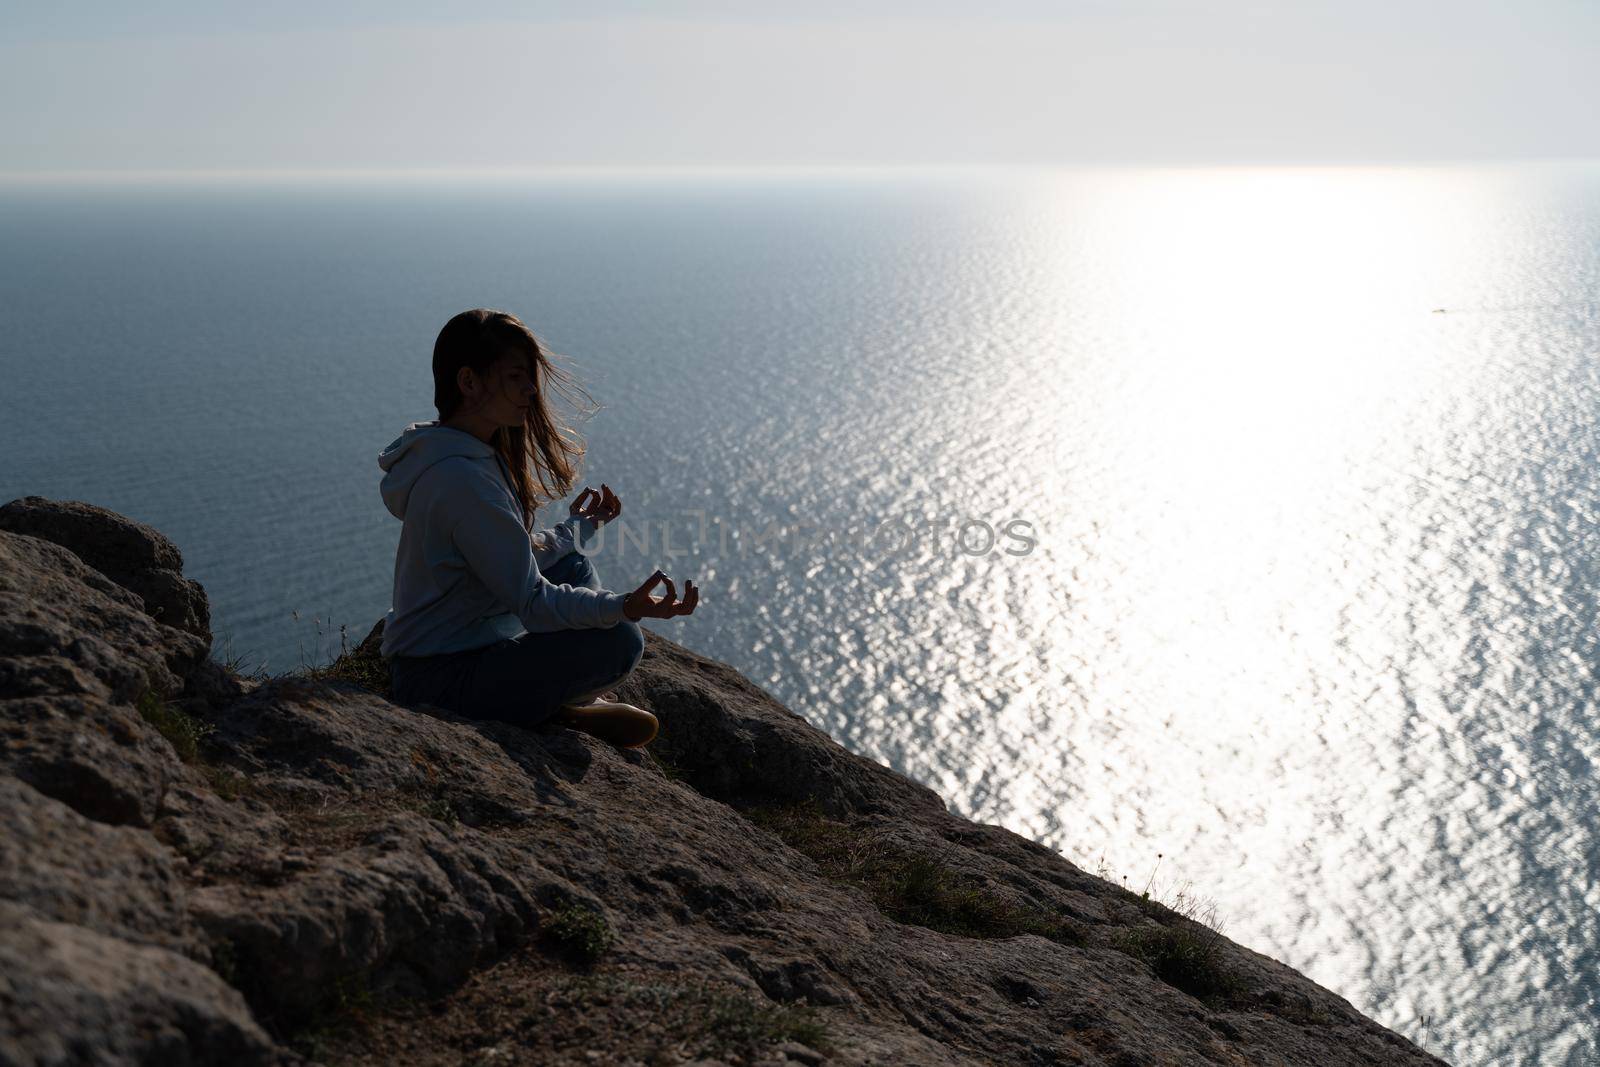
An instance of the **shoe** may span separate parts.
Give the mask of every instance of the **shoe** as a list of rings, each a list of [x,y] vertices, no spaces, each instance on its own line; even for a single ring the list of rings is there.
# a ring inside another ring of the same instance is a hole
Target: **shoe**
[[[625,748],[642,748],[655,738],[660,723],[648,710],[624,703],[593,699],[586,703],[562,705],[561,724]]]

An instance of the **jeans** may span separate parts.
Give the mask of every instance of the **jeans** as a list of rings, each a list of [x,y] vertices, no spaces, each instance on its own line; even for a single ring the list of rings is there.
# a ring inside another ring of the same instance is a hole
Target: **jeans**
[[[538,726],[554,718],[564,703],[579,703],[615,686],[631,673],[643,655],[644,635],[638,624],[625,619],[612,627],[523,634],[480,648],[432,656],[390,658],[391,680],[396,701],[405,705],[430,704],[469,718],[498,720],[526,727]],[[602,588],[592,562],[580,552],[571,552],[541,573],[552,583]]]

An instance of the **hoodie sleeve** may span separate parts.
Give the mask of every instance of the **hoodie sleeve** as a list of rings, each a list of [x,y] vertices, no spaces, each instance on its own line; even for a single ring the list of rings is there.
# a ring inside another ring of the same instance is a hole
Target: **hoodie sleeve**
[[[493,499],[460,482],[449,506],[455,516],[450,537],[469,567],[506,610],[514,612],[529,632],[550,632],[558,630],[611,627],[624,619],[624,594],[547,582],[535,564],[532,544],[525,528],[508,501]]]
[[[531,538],[535,562],[539,570],[545,570],[573,551],[588,544],[597,529],[592,519],[576,516],[570,516],[552,527],[539,530]]]

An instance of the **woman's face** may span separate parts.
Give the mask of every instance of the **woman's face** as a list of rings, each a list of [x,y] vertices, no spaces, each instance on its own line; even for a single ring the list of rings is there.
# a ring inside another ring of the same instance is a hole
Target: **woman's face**
[[[493,365],[485,377],[472,376],[470,386],[464,379],[462,387],[466,407],[479,417],[491,421],[497,426],[517,427],[522,425],[536,396],[536,387],[526,353],[517,352],[505,355]]]

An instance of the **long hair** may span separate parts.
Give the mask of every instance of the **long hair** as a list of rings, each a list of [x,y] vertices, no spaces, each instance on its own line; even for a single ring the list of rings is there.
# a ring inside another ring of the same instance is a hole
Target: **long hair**
[[[526,355],[536,390],[522,427],[497,427],[490,442],[508,471],[523,514],[524,525],[531,531],[537,506],[564,497],[576,482],[585,447],[560,421],[551,407],[547,384],[577,409],[580,396],[591,414],[596,407],[591,397],[572,375],[557,365],[535,334],[513,314],[494,309],[476,308],[453,316],[440,331],[433,350],[434,403],[441,422],[454,416],[464,401],[457,382],[459,369],[467,366],[484,379],[498,384],[501,369],[495,365],[502,357],[519,352]]]

